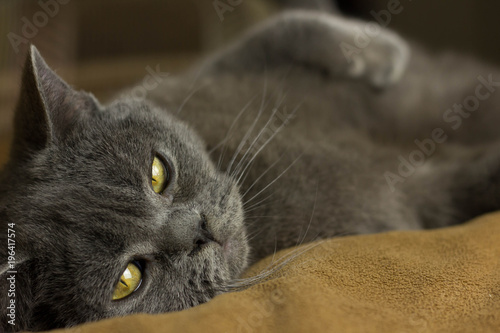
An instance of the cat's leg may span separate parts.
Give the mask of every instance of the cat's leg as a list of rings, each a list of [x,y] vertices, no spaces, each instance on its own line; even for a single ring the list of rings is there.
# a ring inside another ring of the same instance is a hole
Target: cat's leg
[[[411,207],[420,220],[423,227],[428,228],[443,227],[465,222],[480,215],[500,209],[500,143],[472,147],[457,145],[449,145],[443,152],[420,167],[414,169],[413,175],[399,178],[403,181],[395,185],[387,178],[392,193],[399,195],[403,194],[407,206]],[[412,165],[407,167],[404,172],[411,172]],[[401,172],[398,176],[404,176]]]
[[[318,12],[308,11],[289,11],[271,19],[252,30],[239,41],[210,60],[205,65],[205,70],[210,71],[252,72],[281,67],[288,68],[292,65],[302,66],[320,71],[325,71],[335,78],[349,78],[363,80],[373,86],[382,88],[397,82],[404,73],[409,59],[409,49],[406,43],[394,33],[373,24]]]
[[[460,161],[456,166],[456,170],[453,175],[453,182],[450,183],[450,196],[454,205],[460,213],[461,218],[469,219],[485,213],[496,211],[500,210],[500,143],[496,143],[479,148],[471,149],[474,151],[465,162]]]

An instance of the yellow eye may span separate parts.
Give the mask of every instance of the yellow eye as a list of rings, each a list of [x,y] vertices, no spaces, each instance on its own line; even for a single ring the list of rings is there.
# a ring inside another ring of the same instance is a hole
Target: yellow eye
[[[142,279],[142,275],[141,270],[135,262],[130,262],[127,267],[121,276],[119,281],[115,287],[112,298],[114,300],[118,300],[128,296],[138,289],[141,283]]]
[[[168,172],[165,166],[161,160],[157,157],[155,155],[152,165],[152,183],[153,189],[156,193],[161,194],[165,189],[168,184],[169,176]]]

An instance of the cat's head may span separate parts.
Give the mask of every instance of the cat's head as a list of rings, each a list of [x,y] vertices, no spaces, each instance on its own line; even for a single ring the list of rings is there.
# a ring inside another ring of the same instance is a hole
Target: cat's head
[[[238,187],[235,181],[215,168],[201,140],[190,128],[167,112],[147,103],[122,100],[103,107],[91,94],[74,91],[49,68],[33,46],[24,69],[21,95],[15,118],[15,134],[10,161],[0,176],[1,280],[15,275],[15,298],[9,297],[8,290],[1,290],[2,324],[7,327],[10,299],[16,300],[15,318],[18,329],[47,329],[136,312],[158,313],[183,309],[205,302],[215,295],[246,266],[248,249],[243,221],[243,209]],[[12,253],[7,252],[8,237],[14,240]],[[10,268],[7,259],[11,253],[15,263]]]

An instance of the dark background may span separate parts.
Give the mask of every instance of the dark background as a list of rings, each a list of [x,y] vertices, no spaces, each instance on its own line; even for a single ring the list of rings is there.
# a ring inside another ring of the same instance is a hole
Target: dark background
[[[280,10],[274,1],[266,0],[242,0],[241,4],[224,13],[224,20],[220,19],[213,6],[213,0],[0,0],[0,139],[10,136],[12,112],[17,98],[21,69],[25,56],[27,44],[22,44],[19,52],[15,52],[8,38],[10,32],[22,37],[23,18],[33,23],[34,15],[44,10],[39,3],[58,2],[59,8],[56,15],[50,18],[29,41],[35,44],[52,67],[69,82],[78,88],[91,91],[99,98],[107,98],[119,89],[131,84],[147,75],[146,67],[160,67],[163,72],[175,73],[182,70],[198,58],[237,36],[242,30]],[[497,44],[500,34],[498,16],[500,5],[499,1],[455,0],[401,0],[402,12],[392,16],[389,27],[433,50],[455,50],[494,63],[500,63],[500,48]],[[341,0],[338,5],[345,13],[373,21],[372,11],[379,12],[387,9],[389,0]],[[225,4],[228,0],[219,0]]]
[[[500,21],[498,17],[500,10],[500,2],[491,0],[400,0],[401,6],[405,9],[399,14],[394,16],[389,27],[416,41],[430,48],[437,50],[455,50],[463,53],[470,54],[493,63],[500,63]],[[339,0],[340,8],[345,12],[369,20],[374,19],[369,12],[387,9],[388,0]]]

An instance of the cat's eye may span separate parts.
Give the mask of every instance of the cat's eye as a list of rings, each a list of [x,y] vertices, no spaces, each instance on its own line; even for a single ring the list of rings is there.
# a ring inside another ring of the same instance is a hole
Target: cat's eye
[[[152,167],[152,186],[155,193],[162,194],[168,184],[170,179],[170,175],[169,170],[162,161],[161,159],[155,156],[153,160]]]
[[[136,261],[132,261],[127,265],[113,291],[112,300],[119,300],[124,298],[128,296],[138,289],[141,285],[143,272],[142,271],[142,267],[140,263]]]

